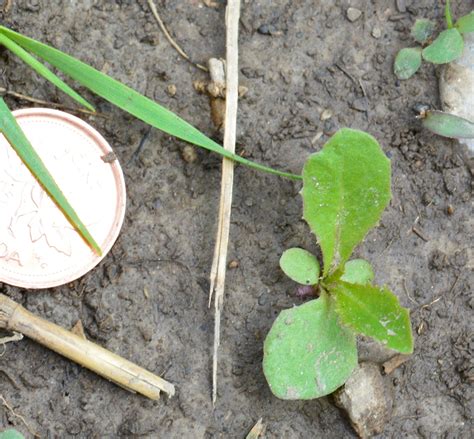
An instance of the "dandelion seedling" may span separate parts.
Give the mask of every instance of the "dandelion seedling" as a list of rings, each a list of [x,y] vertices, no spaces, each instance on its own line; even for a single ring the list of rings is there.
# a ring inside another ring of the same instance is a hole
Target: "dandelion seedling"
[[[427,19],[417,19],[414,24],[411,31],[411,36],[419,45],[415,47],[404,48],[397,54],[394,65],[394,72],[398,79],[403,80],[408,79],[416,73],[422,64],[422,59],[433,64],[444,64],[449,63],[459,58],[463,54],[464,45],[463,34],[474,31],[474,11],[467,15],[460,18],[454,25],[450,9],[450,2],[447,0],[445,10],[445,17],[447,29],[443,31],[433,40],[433,34],[435,30],[435,23]]]
[[[304,218],[317,238],[323,257],[322,272],[317,258],[305,250],[294,248],[284,251],[280,261],[281,269],[295,282],[318,290],[319,297],[280,313],[265,340],[263,367],[266,378],[273,393],[281,399],[313,399],[329,394],[344,384],[357,364],[356,334],[366,335],[401,353],[408,354],[413,351],[413,341],[408,310],[400,305],[397,297],[386,288],[373,285],[374,274],[371,265],[363,259],[349,259],[354,249],[364,238],[367,233],[379,220],[391,197],[390,182],[390,162],[373,137],[361,131],[342,129],[329,140],[321,151],[310,156],[304,165],[302,191]]]

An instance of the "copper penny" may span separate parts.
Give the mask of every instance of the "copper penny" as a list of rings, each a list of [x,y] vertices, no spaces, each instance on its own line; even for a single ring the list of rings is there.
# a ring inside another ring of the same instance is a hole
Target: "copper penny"
[[[95,129],[77,117],[57,110],[33,108],[13,112],[19,124],[79,216],[103,251],[101,258],[91,250],[31,174],[4,137],[0,134],[0,282],[31,289],[47,288],[65,284],[79,278],[98,264],[112,247],[118,235],[124,219],[126,198],[123,174],[109,144]]]

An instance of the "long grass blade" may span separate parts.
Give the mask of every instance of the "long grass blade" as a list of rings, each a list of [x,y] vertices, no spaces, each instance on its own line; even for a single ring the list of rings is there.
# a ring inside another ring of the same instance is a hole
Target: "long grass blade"
[[[170,111],[155,102],[116,80],[69,55],[56,49],[4,27],[0,25],[0,32],[24,48],[55,67],[106,100],[150,125],[176,137],[211,151],[255,169],[293,179],[301,179],[301,176],[276,170],[248,160],[226,150],[188,123]]]
[[[86,100],[65,83],[45,66],[21,47],[6,36],[0,33],[0,43],[16,55],[32,68],[39,74],[45,78],[73,99],[91,111],[95,111],[94,107]]]
[[[68,201],[49,172],[41,159],[32,146],[3,99],[0,96],[0,131],[33,175],[38,181],[61,210],[72,225],[78,232],[86,242],[98,255],[102,254],[100,247],[93,238]]]

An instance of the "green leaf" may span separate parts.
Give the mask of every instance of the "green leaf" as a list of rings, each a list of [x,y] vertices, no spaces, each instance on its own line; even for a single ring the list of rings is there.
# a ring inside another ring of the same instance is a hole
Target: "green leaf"
[[[303,172],[303,190],[302,190],[304,217],[315,234],[322,249],[324,265],[324,277],[333,272],[347,261],[356,245],[361,242],[367,233],[379,220],[383,211],[388,204],[391,196],[390,187],[390,162],[375,139],[367,133],[346,128],[339,131],[327,142],[321,151],[310,156],[305,164]]]
[[[336,303],[336,311],[342,322],[356,332],[376,339],[390,348],[406,354],[413,352],[413,341],[409,313],[407,309],[400,306],[398,298],[392,293],[388,289],[365,285],[359,285],[343,282],[332,285],[331,291]]]
[[[470,13],[462,17],[456,22],[455,26],[461,34],[472,32],[474,32],[474,11],[471,11]]]
[[[2,432],[0,432],[0,439],[24,439],[24,437],[21,433],[14,429],[9,429]]]
[[[55,67],[98,95],[120,108],[148,124],[178,138],[214,152],[235,161],[255,169],[293,179],[302,179],[298,175],[282,172],[248,160],[225,149],[179,117],[165,108],[127,86],[84,63],[56,49],[4,27],[0,25],[0,32],[21,46]]]
[[[279,398],[291,400],[298,399],[304,400],[316,398],[329,394],[342,385],[350,375],[357,363],[357,352],[355,338],[353,332],[339,325],[332,301],[324,292],[319,299],[313,300],[294,308],[282,311],[274,323],[264,343],[264,352],[263,367],[265,376],[273,394]]]
[[[411,30],[411,36],[418,42],[422,44],[426,42],[430,38],[433,33],[435,29],[435,24],[431,20],[425,19],[417,19],[414,24]]]
[[[28,168],[33,175],[40,183],[52,199],[58,206],[72,225],[89,245],[93,249],[100,255],[102,254],[101,250],[64,195],[25,135],[3,99],[0,96],[0,131]]]
[[[440,111],[428,111],[422,121],[423,126],[434,133],[445,137],[458,139],[463,138],[474,138],[474,123],[464,118]]]
[[[394,65],[394,72],[397,77],[402,80],[406,80],[412,76],[417,72],[421,65],[422,60],[421,53],[421,48],[405,48],[400,50],[396,57]]]
[[[453,27],[453,22],[450,5],[450,0],[446,0],[445,9],[445,18],[448,29],[454,28]]]
[[[451,62],[460,57],[463,52],[464,44],[462,36],[458,30],[454,28],[442,31],[432,44],[423,49],[422,55],[425,60],[434,64],[443,64]]]
[[[66,84],[58,77],[21,47],[4,35],[0,33],[0,43],[10,50],[38,73],[52,83],[61,90],[72,98],[91,111],[95,111],[94,107]]]
[[[299,248],[293,248],[285,251],[280,258],[280,266],[285,274],[297,283],[305,285],[316,285],[319,280],[320,266],[316,257],[306,250]]]
[[[374,277],[374,272],[372,267],[370,263],[365,260],[361,259],[356,259],[348,261],[345,265],[343,274],[340,279],[345,282],[364,285],[369,284],[373,281]]]

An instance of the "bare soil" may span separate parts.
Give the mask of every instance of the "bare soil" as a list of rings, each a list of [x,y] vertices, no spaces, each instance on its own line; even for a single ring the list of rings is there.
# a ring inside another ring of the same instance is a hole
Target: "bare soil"
[[[353,438],[356,433],[330,398],[292,403],[276,399],[268,388],[261,369],[263,339],[280,310],[299,303],[293,283],[284,277],[277,264],[282,251],[293,245],[317,251],[316,243],[301,218],[300,183],[237,167],[229,258],[239,264],[228,272],[220,357],[220,385],[216,409],[212,410],[210,378],[214,316],[208,308],[208,276],[212,260],[220,184],[220,158],[198,150],[196,161],[183,160],[183,143],[153,129],[138,154],[134,154],[149,127],[82,90],[107,117],[82,117],[102,132],[112,145],[124,169],[129,199],[125,224],[118,242],[100,266],[72,285],[38,292],[0,285],[0,290],[35,313],[68,328],[81,318],[88,338],[166,378],[177,385],[177,396],[156,402],[129,393],[28,340],[8,345],[0,360],[0,393],[42,438],[140,437],[149,438],[243,438],[258,418],[263,417],[269,438]],[[240,102],[238,125],[238,151],[264,164],[299,173],[308,155],[320,149],[329,136],[342,126],[366,130],[377,138],[393,164],[393,199],[378,228],[372,231],[355,253],[374,263],[378,283],[389,285],[411,311],[416,347],[412,357],[385,379],[394,396],[391,419],[380,437],[462,438],[471,436],[473,407],[473,300],[471,295],[473,259],[471,184],[474,165],[466,150],[455,142],[424,132],[410,109],[419,102],[439,107],[436,68],[426,64],[413,79],[399,83],[391,72],[396,51],[412,43],[408,31],[416,18],[427,17],[442,23],[442,7],[434,0],[396,2],[392,0],[362,1],[262,0],[243,2],[240,42],[241,83],[250,90]],[[5,25],[67,51],[162,103],[211,136],[216,134],[211,121],[208,98],[195,92],[192,81],[207,79],[205,74],[181,58],[162,35],[144,0],[50,0],[13,0],[11,10],[2,16]],[[157,6],[167,27],[194,61],[204,63],[211,57],[224,56],[224,1],[208,8],[199,0],[157,0]],[[1,51],[2,86],[41,99],[73,105],[65,96],[5,51]],[[15,427],[30,437],[25,425],[0,403],[0,428]],[[472,9],[474,2],[457,0],[452,3],[458,16]],[[365,342],[360,357],[376,359],[377,349]],[[364,12],[354,23],[345,18],[349,5]],[[8,98],[13,109],[32,105]],[[176,85],[176,95],[168,94],[169,85]]]

